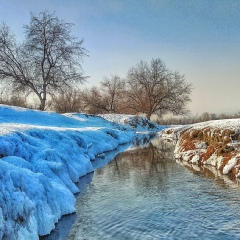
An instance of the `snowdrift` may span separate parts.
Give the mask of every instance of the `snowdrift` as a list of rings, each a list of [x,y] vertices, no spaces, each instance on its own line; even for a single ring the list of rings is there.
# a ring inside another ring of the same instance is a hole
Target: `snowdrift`
[[[227,174],[232,173],[238,178],[240,177],[240,119],[232,119],[228,120],[219,120],[200,123],[186,126],[182,126],[175,128],[171,128],[163,130],[160,134],[160,136],[166,139],[170,139],[176,142],[176,146],[174,154],[176,158],[181,160],[186,161],[192,164],[196,164],[211,165],[215,167],[223,174]]]
[[[123,125],[135,131],[142,132],[152,132],[161,131],[164,127],[157,124],[148,120],[148,119],[142,116],[129,115],[121,114],[101,114],[103,115],[99,115],[108,121]]]
[[[38,239],[38,235],[48,235],[61,216],[75,211],[75,199],[74,194],[80,192],[76,185],[80,177],[94,170],[91,160],[105,152],[116,149],[119,145],[132,141],[136,134],[132,128],[108,121],[99,116],[94,116],[83,114],[68,114],[62,115],[51,112],[44,112],[15,107],[0,105],[0,219],[0,239]],[[157,127],[154,131],[158,131]]]

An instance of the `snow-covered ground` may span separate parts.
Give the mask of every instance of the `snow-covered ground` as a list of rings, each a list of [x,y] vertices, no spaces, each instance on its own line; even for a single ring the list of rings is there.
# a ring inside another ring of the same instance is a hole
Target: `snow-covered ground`
[[[153,122],[147,120],[145,117],[141,116],[130,115],[118,114],[102,114],[100,116],[109,121],[112,122],[119,124],[124,125],[130,128],[135,131],[142,132],[156,132],[156,129],[160,130],[159,131],[163,129],[163,127]]]
[[[99,116],[80,114],[75,113],[62,115],[51,112],[44,112],[15,107],[0,105],[0,218],[0,239],[38,239],[38,235],[46,235],[54,228],[54,224],[60,219],[62,215],[71,213],[75,211],[75,199],[74,194],[80,191],[75,184],[80,177],[94,170],[92,162],[97,156],[104,157],[104,152],[110,151],[115,149],[121,144],[131,142],[136,135],[136,131],[158,131],[162,128],[150,122],[143,118],[138,122],[133,116],[122,115],[108,116],[109,121]]]
[[[167,139],[171,139],[176,141],[175,156],[177,158],[188,162],[192,164],[198,164],[211,165],[217,168],[221,173],[226,174],[233,173],[236,177],[240,178],[240,119],[230,119],[226,120],[218,120],[205,122],[191,125],[172,128],[164,129],[160,134],[160,136]]]

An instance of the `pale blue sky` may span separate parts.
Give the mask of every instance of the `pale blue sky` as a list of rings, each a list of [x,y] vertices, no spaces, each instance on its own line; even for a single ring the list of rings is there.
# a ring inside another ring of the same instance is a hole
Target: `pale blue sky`
[[[102,80],[104,76],[108,77],[114,74],[125,77],[129,69],[134,66],[142,60],[149,61],[153,58],[161,58],[169,69],[178,71],[186,76],[186,81],[193,84],[192,103],[188,105],[194,115],[205,111],[218,113],[240,111],[240,0],[135,0],[35,0],[0,0],[0,21],[5,21],[20,41],[23,36],[23,25],[29,22],[30,12],[37,13],[45,10],[54,11],[59,18],[75,24],[73,28],[73,34],[84,41],[84,45],[89,52],[89,57],[84,59],[83,67],[86,75],[90,76],[87,86],[96,85]]]

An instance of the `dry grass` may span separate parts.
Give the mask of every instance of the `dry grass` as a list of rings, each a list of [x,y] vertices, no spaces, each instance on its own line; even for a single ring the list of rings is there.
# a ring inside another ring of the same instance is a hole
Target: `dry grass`
[[[213,129],[209,127],[207,127],[200,129],[187,129],[181,132],[179,140],[180,149],[181,153],[183,153],[192,150],[196,150],[196,145],[200,143],[205,143],[206,148],[204,152],[200,154],[200,163],[204,163],[206,161],[214,154],[219,157],[220,155],[222,158],[222,164],[219,170],[222,171],[224,167],[228,162],[232,158],[236,156],[239,152],[239,144],[236,144],[233,146],[230,144],[234,141],[240,141],[240,134],[236,131],[229,129],[223,129],[225,130],[217,129]],[[236,167],[231,170],[236,175],[240,169],[240,157]],[[188,158],[188,162],[194,157],[190,154]]]

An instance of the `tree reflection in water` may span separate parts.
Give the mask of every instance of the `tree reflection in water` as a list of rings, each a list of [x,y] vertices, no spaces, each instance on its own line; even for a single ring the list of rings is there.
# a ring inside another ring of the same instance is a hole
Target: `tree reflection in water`
[[[68,236],[68,240],[81,239],[182,239],[198,239],[199,237],[203,239],[233,239],[240,235],[239,226],[240,215],[237,210],[239,207],[239,194],[234,194],[238,191],[227,191],[221,187],[202,177],[198,177],[201,173],[201,168],[197,166],[189,166],[182,162],[178,165],[173,157],[174,145],[170,145],[162,140],[157,138],[151,141],[141,138],[141,145],[144,143],[144,148],[135,148],[119,154],[107,165],[103,168],[97,170],[94,174],[93,180],[86,189],[84,194],[77,199],[77,218]],[[209,178],[216,178],[208,168],[204,174]],[[192,173],[180,165],[184,164]],[[139,146],[139,142],[135,142],[135,146]]]
[[[78,197],[76,206],[77,210],[77,217],[69,234],[67,239],[71,240],[84,239],[176,239],[180,236],[184,239],[196,239],[196,236],[200,236],[204,239],[211,239],[208,237],[214,235],[212,239],[216,239],[214,234],[223,233],[218,239],[228,239],[224,236],[231,231],[231,240],[236,236],[240,236],[238,220],[240,219],[237,209],[239,208],[239,194],[234,194],[238,191],[227,191],[213,182],[212,185],[208,179],[217,179],[216,183],[221,183],[221,178],[217,176],[211,168],[207,167],[191,166],[180,161],[178,165],[173,157],[174,146],[159,138],[152,140],[148,137],[140,137],[129,150],[119,154],[110,162],[102,168],[95,170],[93,177],[93,181],[86,185],[85,189]],[[104,162],[102,158],[98,160]],[[226,223],[226,218],[230,221]],[[57,239],[48,237],[48,239]],[[192,175],[187,169],[193,173]]]
[[[110,162],[107,167],[110,170],[100,169],[95,172],[95,176],[106,174],[105,179],[110,179],[118,177],[120,181],[126,181],[126,184],[133,184],[138,185],[140,184],[142,189],[154,187],[154,190],[160,190],[164,187],[164,183],[163,178],[167,178],[174,160],[173,157],[173,153],[174,145],[168,143],[160,138],[156,138],[152,140],[145,138],[141,138],[141,142],[135,140],[134,146],[138,147],[121,153],[116,156],[113,161]],[[155,183],[157,178],[158,184]],[[157,189],[155,189],[157,185]]]

